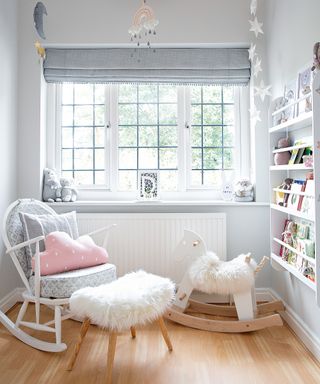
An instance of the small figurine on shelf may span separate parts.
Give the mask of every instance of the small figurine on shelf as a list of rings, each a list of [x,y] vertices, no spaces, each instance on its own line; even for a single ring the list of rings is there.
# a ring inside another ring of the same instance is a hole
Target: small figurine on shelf
[[[274,157],[274,161],[275,165],[285,165],[289,162],[291,155],[290,151],[286,151],[282,152],[279,152],[275,153]],[[274,149],[280,149],[285,148],[290,146],[290,141],[288,137],[285,137],[278,140],[277,147]]]
[[[235,190],[235,196],[234,200],[238,202],[249,202],[253,201],[254,195],[253,190],[253,186],[249,179],[244,178],[236,182],[234,192]]]
[[[276,192],[276,204],[286,207],[289,195],[290,194],[288,194],[284,192]],[[293,179],[289,178],[286,178],[281,185],[276,188],[281,189],[287,191],[291,189],[291,186],[293,182]]]

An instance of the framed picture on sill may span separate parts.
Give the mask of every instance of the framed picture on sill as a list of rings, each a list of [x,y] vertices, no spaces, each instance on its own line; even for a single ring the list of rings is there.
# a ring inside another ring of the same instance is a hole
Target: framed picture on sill
[[[281,122],[283,122],[282,123],[294,118],[296,115],[296,108],[295,104],[293,104],[297,97],[298,87],[297,80],[294,79],[287,84],[286,85],[284,89],[284,99],[285,105],[292,105],[283,111]]]
[[[310,64],[300,71],[298,75],[298,98],[305,98],[299,102],[297,106],[297,116],[301,115],[308,112],[312,111],[312,97],[311,93],[312,81],[312,77],[311,64]]]
[[[140,171],[139,174],[139,200],[146,201],[151,201],[158,200],[159,198],[159,172],[157,171],[152,170],[148,171]]]

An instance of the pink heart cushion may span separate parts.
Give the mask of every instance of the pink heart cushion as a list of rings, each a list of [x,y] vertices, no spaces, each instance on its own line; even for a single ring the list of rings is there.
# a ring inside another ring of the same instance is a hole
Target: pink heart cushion
[[[41,275],[49,275],[88,267],[108,263],[108,255],[105,249],[96,245],[90,236],[80,236],[77,240],[73,240],[67,233],[55,231],[47,235],[44,241],[45,243],[45,251],[40,252],[40,271]],[[33,256],[32,261],[32,268],[35,269],[35,259]]]

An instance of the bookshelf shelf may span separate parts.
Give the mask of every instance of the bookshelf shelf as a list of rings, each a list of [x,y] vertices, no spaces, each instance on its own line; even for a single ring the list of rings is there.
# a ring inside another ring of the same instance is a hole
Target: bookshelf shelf
[[[284,165],[274,165],[270,166],[270,170],[273,171],[279,171],[288,170],[286,171],[295,170],[311,170],[314,168],[312,167],[308,167],[303,164],[288,164]]]
[[[293,216],[306,220],[313,222],[314,221],[314,217],[304,213],[296,210],[292,210],[282,206],[275,204],[270,204],[271,211],[272,210],[274,210],[285,213],[288,215]]]
[[[271,253],[271,259],[281,266],[284,269],[289,272],[293,275],[299,280],[310,288],[314,291],[316,291],[316,283],[307,278],[298,270],[293,266],[285,261],[279,256],[275,254]]]
[[[270,127],[269,132],[270,134],[297,130],[310,126],[312,123],[312,112],[308,112],[285,122],[276,126]]]
[[[317,303],[320,308],[320,281],[317,277],[320,272],[320,146],[320,94],[315,90],[320,89],[320,72],[313,77],[312,93],[298,99],[281,109],[274,111],[276,101],[272,103],[269,118],[270,122],[274,121],[277,116],[288,108],[304,105],[304,101],[307,97],[312,98],[312,111],[301,114],[276,126],[269,125],[270,166],[269,170],[270,190],[270,242],[272,265],[276,270],[289,272],[293,279],[295,279],[311,288],[316,294]],[[291,160],[299,162],[305,148],[310,148],[313,153],[313,163],[311,167],[299,164],[274,165],[274,155],[288,151],[291,152]],[[315,258],[308,256],[302,252],[294,248],[291,241],[292,236],[300,238],[298,243],[303,247],[313,246],[310,242],[303,243],[305,233],[307,240],[314,242]],[[281,248],[289,251],[297,256],[297,260],[290,258],[290,264],[279,256]],[[279,140],[286,138],[293,144],[283,148],[277,148]],[[283,195],[290,208],[275,204],[283,200]],[[284,185],[292,184],[291,190],[281,189]],[[299,206],[300,211],[292,208]],[[292,157],[297,152],[297,158]],[[289,182],[285,179],[294,179]],[[297,233],[293,228],[297,228]],[[304,227],[307,232],[303,232]],[[315,282],[311,280],[315,277]]]
[[[315,265],[315,259],[312,258],[296,250],[296,249],[285,243],[281,240],[277,238],[273,238],[273,242],[274,241],[282,246],[286,248],[292,252],[300,256],[304,259],[308,261],[309,261],[310,264]]]

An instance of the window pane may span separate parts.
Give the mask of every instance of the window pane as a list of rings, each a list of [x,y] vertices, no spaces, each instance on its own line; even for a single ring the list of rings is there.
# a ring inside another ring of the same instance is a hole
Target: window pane
[[[204,105],[203,108],[203,124],[209,124],[207,125],[216,124],[222,124],[222,120],[221,107],[220,105]]]
[[[202,184],[202,172],[200,171],[196,171],[192,170],[191,173],[191,185],[194,186],[199,186],[199,188]]]
[[[127,147],[133,146],[137,146],[137,127],[135,126],[128,126],[126,127],[119,127],[119,146],[129,146]]]
[[[229,127],[223,127],[223,134],[224,145],[227,146],[234,146],[235,135],[234,132],[234,127],[227,126]]]
[[[137,189],[137,171],[121,171],[120,169],[119,174],[119,190],[124,191],[133,191]]]
[[[119,168],[122,169],[136,169],[137,167],[137,151],[136,149],[126,148],[120,148],[119,151]]]
[[[160,173],[160,177],[159,177],[161,189],[163,191],[176,191],[178,188],[178,172],[176,171],[162,171],[161,169]]]
[[[162,124],[177,124],[177,105],[175,104],[160,104],[159,107],[159,123]]]
[[[68,150],[63,149],[62,152],[62,170],[72,170],[73,168],[73,151],[68,149]]]
[[[221,87],[219,86],[206,86],[204,87],[203,88],[203,102],[206,103],[221,103]]]
[[[192,116],[192,124],[195,125],[201,125],[202,123],[202,113],[201,106],[199,105],[193,105],[192,108],[192,112],[191,110]]]
[[[63,84],[62,89],[62,104],[73,104],[73,84]]]
[[[159,85],[159,102],[170,102],[177,103],[177,87],[172,85]]]
[[[74,166],[76,170],[89,169],[93,170],[93,151],[90,149],[75,149],[74,152]]]
[[[224,103],[234,103],[234,89],[235,88],[226,86],[223,90],[223,99]]]
[[[119,102],[122,103],[127,103],[125,102],[132,103],[136,103],[137,101],[137,85],[127,84],[120,84],[119,87]]]
[[[75,172],[74,173],[74,177],[76,184],[83,185],[92,185],[93,183],[93,172],[91,171],[77,171]]]
[[[199,86],[191,86],[191,103],[200,103],[202,102],[201,93],[201,87]]]
[[[75,100],[75,104],[93,104],[93,85],[89,84],[75,84],[74,87]]]
[[[133,125],[137,124],[137,105],[135,104],[120,104],[118,108],[119,108],[119,124],[122,125]]]
[[[203,168],[206,169],[221,169],[222,167],[222,150],[220,149],[204,149],[203,152]]]
[[[222,177],[222,172],[220,171],[204,171],[203,174],[203,183],[205,186],[212,187],[218,187],[221,185]]]
[[[62,109],[62,126],[72,126],[73,124],[73,107],[67,106],[63,106]]]
[[[139,169],[157,169],[158,167],[158,151],[157,149],[149,148],[143,148],[139,149]]]
[[[100,105],[95,107],[95,125],[100,125],[104,126],[105,124],[105,106],[100,106]]]
[[[203,132],[204,146],[218,147],[222,146],[222,127],[220,126],[207,126],[203,127]]]
[[[105,128],[103,127],[99,127],[95,128],[95,145],[99,147],[104,147],[105,143]]]
[[[153,146],[153,147],[158,145],[157,128],[157,126],[140,126],[139,129],[139,146]]]
[[[93,174],[95,174],[95,184],[98,185],[102,185],[106,184],[105,179],[105,172],[103,171],[97,171]]]
[[[192,126],[191,131],[191,146],[196,147],[200,147],[202,144],[202,129],[203,128],[199,127]]]
[[[159,150],[160,158],[160,169],[172,169],[177,168],[177,150],[175,149],[161,149]]]
[[[224,168],[227,169],[233,169],[234,167],[234,150],[232,149],[224,149]]]
[[[157,101],[158,93],[157,95],[158,89],[158,88],[156,84],[152,84],[150,85],[139,85],[139,102],[142,103],[149,103],[153,102],[156,103]]]
[[[192,149],[192,169],[202,169],[202,150],[200,149]]]
[[[86,128],[88,127],[82,128],[78,127],[74,129],[74,146],[75,148],[80,147],[92,147],[93,145],[93,128]]]
[[[73,146],[73,128],[62,128],[62,148],[72,148]]]
[[[175,126],[168,126],[170,127],[161,126],[159,129],[159,141],[160,139],[159,145],[162,146],[177,146],[178,142],[178,138],[177,127]]]
[[[77,126],[82,126],[93,125],[93,108],[90,104],[90,106],[75,106],[74,109],[74,124]]]
[[[234,124],[234,106],[232,105],[227,105],[225,106],[224,107],[224,114],[223,116],[224,120],[224,124],[226,125],[230,125]]]
[[[142,104],[140,105],[139,106],[139,124],[149,124],[147,125],[153,124],[157,124],[157,105],[153,104]]]
[[[105,85],[101,84],[95,84],[94,89],[94,94],[95,100],[93,101],[97,104],[105,104],[105,89],[106,91]]]
[[[67,179],[73,178],[73,172],[71,171],[62,171],[61,174],[62,177],[69,178]]]
[[[95,152],[95,169],[97,169],[104,170],[105,166],[105,153],[104,149],[96,149]]]

